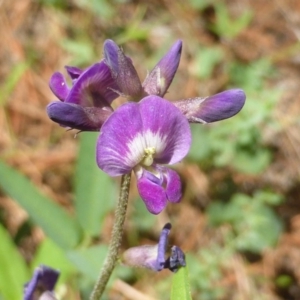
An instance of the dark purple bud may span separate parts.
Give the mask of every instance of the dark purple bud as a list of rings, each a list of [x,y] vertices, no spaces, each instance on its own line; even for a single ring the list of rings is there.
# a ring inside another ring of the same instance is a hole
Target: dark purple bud
[[[145,92],[150,95],[157,95],[163,97],[167,91],[173,79],[178,67],[180,60],[182,48],[182,41],[178,40],[171,48],[167,53],[158,63],[148,75],[143,83],[143,87]]]
[[[62,73],[56,72],[52,75],[52,76],[49,83],[50,88],[54,94],[59,100],[64,101],[67,97],[69,93],[70,90],[66,82],[65,78]]]
[[[65,68],[71,78],[73,82],[77,80],[80,75],[85,71],[81,69],[73,66],[65,66]]]
[[[165,264],[165,268],[167,268],[173,272],[177,272],[180,267],[184,267],[186,266],[185,255],[183,251],[178,247],[177,246],[173,246],[171,249],[171,256],[167,259]]]
[[[117,44],[111,40],[106,40],[104,44],[104,53],[105,61],[110,69],[112,77],[116,81],[121,93],[125,96],[131,98],[135,100],[140,100],[143,92],[140,80],[136,71],[130,59],[124,55],[123,51],[119,48]]]
[[[113,110],[109,107],[100,108],[94,107],[83,107],[76,104],[56,101],[51,103],[47,106],[47,112],[50,119],[64,127],[68,127],[73,129],[77,129],[81,131],[99,131],[102,125],[111,114]]]
[[[246,98],[244,91],[240,89],[232,89],[204,98],[195,98],[177,101],[173,102],[174,105],[179,108],[186,117],[190,123],[209,123],[213,122],[218,121],[232,117],[240,111],[244,105]]]
[[[47,293],[44,292],[48,292],[52,293],[59,276],[59,272],[49,267],[41,265],[36,269],[32,278],[24,287],[24,296],[23,300],[34,300],[43,299],[47,300],[54,299],[54,295],[51,299],[50,296],[52,294],[48,294],[49,297],[47,299]]]

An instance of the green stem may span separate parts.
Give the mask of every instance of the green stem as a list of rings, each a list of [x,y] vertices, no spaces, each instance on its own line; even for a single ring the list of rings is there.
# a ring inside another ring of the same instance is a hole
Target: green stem
[[[97,281],[95,285],[92,293],[89,300],[99,300],[102,295],[115,266],[118,258],[118,254],[122,239],[123,229],[126,213],[128,201],[129,192],[131,176],[131,173],[122,176],[120,194],[115,213],[115,219],[113,227],[111,239],[108,253],[101,270]]]

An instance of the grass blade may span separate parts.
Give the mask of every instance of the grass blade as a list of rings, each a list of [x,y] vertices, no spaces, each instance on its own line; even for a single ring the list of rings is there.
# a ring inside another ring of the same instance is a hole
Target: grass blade
[[[22,298],[23,286],[29,279],[29,272],[27,268],[24,260],[20,254],[17,248],[11,239],[8,233],[0,223],[0,239],[1,243],[0,252],[0,293],[4,298],[6,300],[18,300]]]
[[[50,199],[43,195],[26,177],[0,160],[0,186],[7,194],[21,205],[27,212],[32,220],[43,229],[46,234],[61,247],[66,248],[72,248],[78,244],[81,238],[81,231],[78,223],[65,211],[58,205]]]
[[[109,211],[113,209],[117,195],[115,185],[110,177],[99,169],[96,163],[96,157],[95,152],[98,133],[85,133],[80,135],[80,146],[76,169],[75,180],[75,205],[78,218],[81,225],[89,235],[98,235],[101,227],[101,222],[107,213]]]

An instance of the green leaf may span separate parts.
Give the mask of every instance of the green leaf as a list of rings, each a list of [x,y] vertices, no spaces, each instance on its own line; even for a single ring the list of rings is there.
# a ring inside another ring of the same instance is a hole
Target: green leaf
[[[223,60],[224,54],[221,49],[222,48],[212,47],[202,47],[196,55],[195,62],[193,65],[192,73],[198,77],[200,79],[208,79],[211,77],[215,67]]]
[[[4,298],[6,300],[18,300],[22,298],[23,285],[29,280],[29,273],[24,260],[20,254],[17,248],[11,239],[8,233],[1,224],[0,226],[0,239],[1,243],[0,250],[0,293]]]
[[[233,19],[230,15],[227,6],[223,3],[218,3],[215,6],[216,19],[215,23],[211,27],[212,31],[218,34],[222,37],[228,38],[232,38],[239,34],[242,30],[246,28],[252,20],[253,14],[251,11],[247,10],[242,13],[238,18]]]
[[[81,225],[88,234],[93,235],[98,235],[101,228],[101,224],[107,213],[113,209],[117,195],[115,186],[111,178],[97,167],[95,150],[96,146],[96,140],[99,134],[93,133],[85,133],[80,135],[80,146],[75,175],[75,206],[78,219]]]
[[[6,164],[2,161],[0,161],[0,186],[8,195],[19,203],[27,212],[32,220],[43,229],[46,234],[62,248],[72,248],[78,244],[81,238],[81,233],[79,225],[71,216],[58,205],[50,199],[45,196],[23,175]]]
[[[181,267],[173,276],[171,292],[171,300],[192,300],[190,289],[188,274],[188,268],[186,267]]]
[[[67,252],[67,256],[69,259],[76,267],[80,272],[84,274],[85,277],[94,282],[95,282],[99,274],[102,265],[108,250],[108,247],[105,245],[96,245],[98,246],[93,246],[89,248],[85,248]]]

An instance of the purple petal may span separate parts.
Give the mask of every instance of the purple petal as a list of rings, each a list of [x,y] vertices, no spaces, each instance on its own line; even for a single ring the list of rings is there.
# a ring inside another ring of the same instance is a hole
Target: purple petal
[[[62,126],[83,131],[98,131],[109,116],[113,111],[107,107],[105,108],[87,107],[83,107],[79,105],[70,103],[56,101],[51,103],[47,107],[47,111],[49,118],[53,121],[58,123]]]
[[[171,103],[157,96],[149,96],[137,103],[127,103],[118,108],[105,123],[102,127],[100,135],[97,144],[97,162],[99,167],[111,176],[116,176],[128,173],[136,166],[140,163],[145,155],[145,148],[155,148],[156,152],[154,158],[155,163],[168,163],[172,164],[182,160],[187,153],[191,143],[191,136],[189,124],[186,119],[178,109]]]
[[[204,98],[196,98],[184,100],[173,102],[174,105],[177,106],[191,123],[209,123],[229,118],[233,116],[239,112],[242,108],[245,102],[246,97],[244,91],[239,89],[232,89]]]
[[[137,181],[137,186],[139,193],[147,208],[150,213],[154,214],[158,214],[166,207],[167,203],[167,199],[165,191],[163,187],[155,182],[149,179],[149,176],[147,176],[148,171],[144,170],[143,174]]]
[[[163,174],[165,181],[165,189],[168,200],[173,203],[178,203],[181,199],[182,194],[181,189],[181,181],[179,175],[173,170],[169,168],[165,167],[159,167],[161,171]]]
[[[117,89],[116,83],[111,76],[110,71],[106,65],[103,61],[95,64],[87,69],[79,76],[71,90],[65,102],[76,104],[87,107],[104,107],[111,103],[118,96],[117,92],[112,91]]]
[[[163,97],[172,82],[174,76],[177,70],[179,63],[181,55],[182,45],[182,41],[178,40],[171,48],[167,53],[158,63],[154,68],[148,75],[143,83],[143,87],[145,91],[150,95],[157,95]]]
[[[122,263],[128,266],[135,267],[144,267],[150,269],[154,271],[158,271],[156,267],[157,263],[158,244],[154,246],[150,245],[142,245],[144,246],[139,246],[130,248],[124,252],[121,258]]]
[[[57,299],[54,294],[54,293],[47,291],[45,292],[40,296],[38,300],[57,300]]]
[[[36,269],[32,278],[30,282],[27,283],[24,287],[24,300],[29,300],[38,299],[38,295],[36,293],[42,294],[43,292],[48,291],[52,292],[59,276],[59,272],[51,268],[42,265]]]
[[[102,170],[112,176],[117,176],[129,173],[133,168],[137,164],[138,160],[132,162],[125,160],[129,152],[129,145],[136,135],[142,128],[142,122],[139,110],[139,105],[135,103],[126,103],[118,108],[107,120],[103,125],[97,142],[96,157],[98,165]]]
[[[81,69],[76,67],[70,66],[65,66],[65,68],[67,71],[73,82],[78,79],[78,77],[85,71]]]
[[[161,271],[165,266],[165,254],[167,249],[168,243],[168,236],[172,227],[170,223],[167,223],[163,228],[160,235],[158,246],[158,251],[156,263],[156,269],[157,271]]]
[[[121,93],[133,99],[138,99],[142,94],[143,90],[137,73],[130,59],[124,55],[124,54],[117,44],[111,40],[106,40],[104,44],[104,53],[105,61],[111,71],[112,76],[116,81],[119,87]]]
[[[50,88],[56,97],[62,101],[64,101],[67,97],[69,93],[70,90],[63,75],[64,74],[58,73],[60,72],[55,72],[52,76],[49,83]]]
[[[179,110],[170,102],[162,98],[155,96],[147,96],[140,103],[140,111],[143,122],[143,133],[152,132],[158,135],[163,142],[164,146],[161,151],[157,152],[154,159],[156,163],[165,164],[173,164],[179,162],[185,157],[189,150],[191,142],[191,137],[190,126]]]

